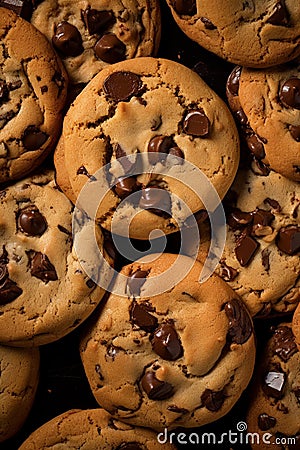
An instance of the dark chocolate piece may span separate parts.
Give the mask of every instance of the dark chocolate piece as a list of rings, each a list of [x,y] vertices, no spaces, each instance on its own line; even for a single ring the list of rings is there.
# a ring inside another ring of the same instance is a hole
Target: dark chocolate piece
[[[44,143],[48,140],[49,136],[34,126],[28,126],[24,132],[22,139],[23,144],[27,151],[34,151],[40,149]]]
[[[173,325],[169,323],[164,323],[155,330],[151,339],[152,348],[155,353],[159,355],[162,359],[173,361],[181,357],[183,353],[183,351],[179,337]]]
[[[284,389],[285,381],[285,374],[281,372],[271,371],[270,371],[265,375],[263,385],[263,389],[267,396],[268,395],[274,397],[278,399],[282,398]]]
[[[225,396],[223,392],[224,391],[217,391],[215,392],[209,389],[205,389],[201,396],[201,401],[202,403],[209,411],[216,412],[220,410],[225,400]]]
[[[148,145],[148,149],[147,149],[149,153],[148,156],[149,163],[154,165],[159,162],[161,162],[165,160],[168,152],[173,145],[173,141],[171,137],[168,136],[158,135],[151,139]]]
[[[46,231],[47,227],[47,222],[45,218],[35,206],[29,206],[20,211],[18,219],[19,230],[30,236],[40,236]]]
[[[224,263],[226,262],[221,262],[221,271],[220,276],[226,281],[233,281],[238,275],[238,271],[230,266]]]
[[[143,305],[138,303],[134,301],[131,308],[130,313],[130,319],[133,324],[139,326],[139,327],[147,332],[151,332],[157,327],[158,321],[156,317],[149,313]]]
[[[273,336],[274,350],[275,354],[279,356],[284,362],[287,362],[293,354],[294,354],[298,351],[294,336],[291,328],[286,326],[278,326],[275,331]]]
[[[6,278],[4,282],[1,283],[0,290],[0,305],[4,305],[13,301],[23,293],[22,289],[18,287],[16,283],[8,278]]]
[[[202,109],[197,109],[188,111],[184,118],[183,125],[183,131],[187,134],[198,137],[204,138],[208,136],[209,132],[210,123],[208,118]]]
[[[283,0],[280,0],[275,6],[274,12],[272,14],[266,22],[276,26],[284,26],[288,25],[289,21],[289,15],[284,2]]]
[[[171,198],[169,192],[164,189],[159,188],[154,186],[148,188],[142,189],[139,204],[140,207],[147,210],[152,213],[164,217],[170,217],[171,213]]]
[[[250,316],[247,310],[242,301],[236,299],[232,299],[231,301],[226,303],[224,309],[229,321],[228,340],[231,342],[238,344],[244,344],[251,336],[253,332],[253,328]]]
[[[176,13],[180,15],[187,15],[191,16],[195,15],[197,11],[196,0],[172,0],[172,5]]]
[[[200,19],[204,25],[205,28],[209,30],[213,30],[217,28],[209,19],[205,17],[201,17]]]
[[[281,101],[284,106],[293,108],[298,109],[300,109],[300,79],[295,77],[293,77],[286,81],[282,86],[280,90],[279,96]]]
[[[30,264],[31,270],[31,275],[42,280],[42,281],[46,283],[50,281],[54,281],[58,279],[55,268],[51,263],[47,255],[43,254],[40,252],[35,252],[35,254],[31,260]]]
[[[105,10],[99,11],[95,9],[89,7],[82,12],[82,18],[88,31],[90,35],[97,34],[102,34],[102,32],[114,23],[115,19],[113,12],[109,10]]]
[[[237,242],[235,250],[235,254],[237,259],[242,267],[246,266],[250,263],[259,247],[260,244],[253,238],[252,237],[245,234],[241,236]]]
[[[289,255],[294,255],[300,251],[300,227],[296,226],[289,226],[280,229],[276,239],[276,243],[278,248],[283,252]]]
[[[239,85],[240,78],[242,67],[240,66],[236,66],[231,73],[228,78],[227,83],[227,90],[231,95],[236,96],[238,95]]]
[[[290,133],[292,137],[296,142],[300,142],[300,126],[298,126],[290,125],[289,128]]]
[[[140,292],[141,288],[145,282],[147,277],[149,273],[148,271],[140,270],[138,269],[130,275],[130,277],[127,282],[127,286],[131,294],[131,295],[136,296],[140,295]]]
[[[0,0],[0,5],[1,7],[5,7],[12,10],[13,11],[19,16],[27,20],[30,20],[32,14],[33,6],[33,1],[31,0]]]
[[[262,431],[266,431],[275,426],[276,424],[276,418],[272,417],[265,413],[263,413],[258,416],[258,426]]]
[[[140,76],[134,73],[125,71],[119,71],[113,73],[106,78],[103,84],[103,88],[105,93],[115,101],[122,101],[129,100],[132,96],[137,95],[140,91],[142,87],[142,82]]]
[[[264,146],[262,142],[256,134],[252,134],[251,136],[247,138],[247,144],[249,149],[254,156],[259,160],[263,159],[265,157],[265,153]]]
[[[73,57],[80,55],[84,50],[82,43],[82,38],[80,33],[78,29],[73,25],[66,21],[63,21],[57,25],[54,36],[52,38],[52,42],[54,47],[65,56],[68,57],[70,56]]]
[[[126,198],[127,197],[134,192],[138,190],[139,185],[138,187],[137,181],[135,177],[125,177],[123,178],[119,178],[114,187],[114,190],[117,195],[122,199]]]
[[[150,371],[145,373],[141,380],[141,384],[143,389],[151,400],[163,400],[169,398],[173,395],[174,391],[174,387],[170,383],[163,381],[157,379],[154,372]]]
[[[97,42],[94,47],[94,51],[97,57],[103,61],[112,64],[122,61],[126,58],[126,45],[121,41],[118,38],[114,33],[110,33],[102,36]]]

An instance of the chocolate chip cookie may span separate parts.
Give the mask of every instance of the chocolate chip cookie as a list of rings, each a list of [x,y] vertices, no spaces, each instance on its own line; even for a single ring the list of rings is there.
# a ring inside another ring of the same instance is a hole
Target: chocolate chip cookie
[[[25,349],[8,347],[0,345],[0,398],[0,443],[10,438],[20,430],[30,411],[34,400],[39,378],[39,351],[37,348],[31,349]]]
[[[239,127],[243,141],[253,159],[257,172],[266,173],[271,169],[295,181],[300,182],[300,63],[299,61],[261,71],[246,68],[236,67],[228,78],[227,87],[228,100]]]
[[[73,247],[72,230],[72,214],[73,206],[65,196],[58,189],[53,180],[54,175],[51,171],[44,174],[33,176],[7,188],[0,192],[1,230],[2,237],[0,255],[0,342],[10,345],[27,346],[44,344],[57,340],[77,327],[95,308],[105,292],[85,275]],[[84,239],[85,227],[76,235],[75,244],[88,247]],[[96,230],[99,247],[103,246],[103,237],[99,229]],[[105,277],[105,271],[98,267],[94,267],[100,277]],[[103,254],[110,260],[104,249]]]
[[[107,65],[131,58],[154,55],[158,48],[160,40],[160,9],[158,0],[145,1],[141,0],[117,0],[113,2],[105,0],[97,0],[79,1],[43,0],[34,11],[31,21],[41,32],[45,34],[61,57],[69,76],[71,84],[86,83]]]
[[[60,60],[45,37],[29,23],[16,15],[13,11],[5,8],[0,8],[0,36],[1,40],[0,73],[0,182],[18,179],[23,177],[39,165],[55,146],[61,130],[62,120],[62,110],[66,101],[67,76]]]
[[[293,0],[255,0],[247,1],[231,0],[230,2],[202,0],[199,2],[195,0],[166,0],[176,22],[186,35],[208,50],[233,63],[248,67],[261,68],[284,63],[297,57],[300,53],[300,5]]]
[[[272,171],[266,176],[257,175],[251,170],[240,169],[224,203],[227,217],[227,237],[222,258],[216,270],[217,274],[222,277],[243,300],[253,316],[264,316],[277,313],[287,313],[293,311],[300,300],[300,260],[299,256],[300,248],[300,185]],[[207,242],[200,246],[199,259],[205,259],[207,252]]]
[[[137,427],[130,426],[115,419],[105,410],[98,408],[99,409],[77,410],[70,410],[54,418],[50,421],[43,425],[29,436],[27,440],[21,445],[20,450],[49,449],[64,448],[68,450],[74,449],[85,448],[91,450],[97,450],[101,449],[110,450],[154,450],[163,448],[167,450],[175,450],[174,446],[170,444],[163,445],[158,442],[156,433],[152,431]]]
[[[299,404],[300,400],[300,353],[297,348],[290,323],[282,323],[273,329],[272,335],[265,347],[250,387],[249,398],[250,403],[246,421],[248,425],[248,432],[257,433],[259,436],[259,443],[255,438],[251,447],[254,449],[268,449],[271,447],[277,449],[291,450],[299,447],[300,439],[300,427],[299,416],[300,408]],[[288,445],[287,437],[294,438],[294,445]],[[265,434],[265,440],[262,438]],[[282,439],[282,445],[279,443]]]
[[[117,278],[116,283],[123,293],[123,297],[112,293],[84,335],[81,344],[81,356],[90,385],[97,402],[115,417],[127,423],[148,427],[159,430],[165,427],[171,429],[179,426],[190,427],[200,426],[212,422],[225,415],[237,401],[251,378],[255,355],[255,347],[251,318],[242,302],[225,282],[215,275],[202,284],[198,282],[202,266],[197,260],[187,276],[178,283],[174,278],[174,287],[165,292],[161,280],[162,294],[151,296],[153,284],[158,284],[157,278],[172,266],[178,256],[164,253],[152,262],[137,261],[123,268],[120,274],[127,277]],[[189,262],[189,257],[179,256],[179,261],[182,266]]]
[[[300,350],[300,303],[294,312],[292,324],[293,333],[295,337],[295,340],[299,350]]]
[[[117,229],[116,234],[123,234],[126,218],[134,215],[130,228],[130,238],[148,239],[149,233],[156,228],[163,230],[166,234],[178,230],[179,224],[186,219],[185,210],[178,206],[178,198],[187,204],[192,213],[204,208],[201,196],[208,192],[202,187],[199,171],[204,174],[222,199],[230,186],[236,173],[239,159],[239,140],[233,119],[226,105],[203,81],[196,73],[180,64],[168,60],[149,57],[120,62],[102,70],[79,95],[69,109],[64,121],[63,138],[65,165],[72,190],[77,198],[85,184],[91,190],[83,207],[89,212],[89,198],[99,198],[100,189],[105,188],[105,198],[101,201],[95,218],[104,228],[111,229],[113,215]],[[188,186],[191,179],[196,180],[196,186],[200,194]],[[107,170],[106,179],[102,179],[105,165]],[[142,162],[136,163],[135,158],[140,161],[139,156],[144,157]],[[133,201],[127,196],[135,193]],[[103,168],[101,176],[95,172]],[[136,168],[140,170],[136,176]]]

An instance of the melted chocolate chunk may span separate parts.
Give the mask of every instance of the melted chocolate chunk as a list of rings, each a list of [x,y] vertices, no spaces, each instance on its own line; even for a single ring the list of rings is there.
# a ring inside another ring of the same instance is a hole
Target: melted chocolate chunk
[[[106,78],[103,84],[103,88],[105,93],[112,98],[116,102],[128,100],[133,96],[138,94],[142,87],[142,82],[140,76],[134,73],[125,71],[119,71],[113,73]]]
[[[0,286],[2,286],[5,281],[8,277],[8,270],[6,264],[5,264],[1,262],[0,263]]]
[[[174,361],[181,357],[183,353],[183,351],[179,337],[173,325],[168,323],[164,323],[157,328],[153,334],[151,340],[152,350],[162,358],[166,360]]]
[[[271,371],[269,372],[268,372],[264,378],[263,387],[264,392],[269,396],[274,397],[278,399],[282,398],[284,389],[285,381],[285,374],[280,372]]]
[[[225,304],[225,313],[229,320],[228,341],[238,344],[242,344],[246,342],[251,336],[253,332],[252,322],[249,314],[247,310],[242,301],[236,299],[232,299],[231,301]]]
[[[264,146],[262,142],[258,137],[256,134],[254,134],[247,138],[247,144],[249,149],[254,156],[259,160],[263,159],[265,157],[265,153]]]
[[[251,261],[260,245],[255,239],[250,236],[246,235],[242,235],[237,242],[237,244],[235,250],[235,254],[237,259],[242,267],[247,266]]]
[[[300,142],[300,126],[296,126],[290,125],[289,130],[292,137],[296,142]]]
[[[66,57],[70,56],[73,57],[80,55],[84,50],[82,43],[82,38],[80,33],[78,29],[73,25],[66,21],[63,21],[57,25],[54,36],[52,38],[52,42],[54,47]]]
[[[270,251],[266,247],[262,252],[261,254],[262,264],[265,270],[268,272],[270,268],[270,260],[269,262]]]
[[[215,392],[209,389],[205,389],[201,396],[201,401],[204,406],[210,411],[215,412],[220,410],[225,400],[225,396],[223,392],[224,391],[219,391]]]
[[[236,96],[238,95],[239,86],[240,78],[242,67],[240,66],[236,66],[231,73],[228,78],[227,83],[227,90],[231,95]]]
[[[174,391],[174,387],[170,383],[163,381],[157,379],[154,372],[146,372],[144,376],[143,376],[141,380],[141,384],[143,389],[151,400],[163,400],[169,398],[173,395]]]
[[[282,86],[280,90],[280,99],[284,106],[293,108],[298,109],[300,109],[300,79],[295,77],[293,77],[286,81]]]
[[[272,209],[277,210],[275,211],[279,212],[281,211],[281,207],[279,203],[275,200],[268,197],[264,201],[265,204],[269,204],[270,205]]]
[[[111,33],[102,36],[97,42],[94,47],[94,51],[97,57],[103,61],[111,64],[119,62],[125,59],[126,55],[126,46],[123,42],[119,40],[115,34]]]
[[[185,162],[184,161],[185,157],[183,152],[179,147],[175,146],[176,147],[171,147],[168,153],[172,156],[178,158],[177,163],[181,165]]]
[[[33,1],[27,0],[0,0],[0,5],[1,7],[5,7],[12,10],[13,11],[19,16],[27,20],[31,18],[33,6]]]
[[[117,450],[143,450],[143,448],[139,443],[135,442],[127,442],[122,444],[115,449]]]
[[[138,187],[137,181],[135,177],[128,177],[124,178],[119,178],[117,182],[114,187],[114,190],[117,195],[122,199],[126,198],[127,197],[134,192],[138,190],[139,185]]]
[[[196,0],[172,0],[172,5],[177,14],[182,15],[187,15],[191,16],[195,15],[197,11]]]
[[[236,119],[239,123],[241,126],[245,126],[246,127],[248,123],[248,119],[245,113],[242,108],[238,109],[239,110],[234,111],[234,115]]]
[[[141,193],[141,197],[139,202],[139,206],[144,209],[146,209],[150,212],[159,216],[166,217],[170,217],[171,213],[171,198],[169,192],[163,189],[153,186],[148,188],[142,189]]]
[[[286,326],[280,326],[276,328],[273,338],[274,348],[275,354],[279,356],[284,362],[287,362],[293,354],[294,354],[298,351],[294,336],[291,328]]]
[[[82,12],[82,18],[88,31],[90,35],[95,34],[100,34],[111,25],[112,25],[115,19],[113,12],[109,10],[98,11],[89,7]]]
[[[283,252],[289,255],[294,255],[300,251],[300,227],[296,226],[291,226],[283,228],[280,229],[276,239],[276,243],[278,248]]]
[[[230,228],[234,230],[242,228],[252,223],[253,218],[251,213],[241,211],[240,209],[236,208],[235,208],[231,210],[231,211],[227,216],[227,222]]]
[[[274,12],[272,14],[267,21],[267,23],[278,26],[284,26],[288,25],[289,21],[289,17],[285,4],[283,0],[280,0],[275,6]]]
[[[22,289],[18,287],[16,283],[8,278],[6,278],[4,282],[3,281],[0,287],[0,305],[4,305],[13,301],[23,293]]]
[[[0,81],[0,106],[4,103],[8,101],[9,97],[9,91],[7,85],[5,81]]]
[[[276,424],[276,418],[272,417],[265,413],[263,413],[258,416],[258,426],[262,431],[266,431],[275,426]]]
[[[34,151],[40,149],[41,146],[48,140],[49,136],[34,126],[28,126],[24,132],[22,139],[23,145],[28,151]]]
[[[146,271],[138,269],[130,275],[130,277],[127,282],[127,286],[132,296],[139,296],[141,288],[145,282],[147,277],[150,271]]]
[[[47,256],[46,255],[41,253],[42,252],[36,252],[34,256],[31,260],[30,265],[31,271],[31,275],[41,280],[46,283],[50,281],[54,281],[58,279],[55,268],[51,263]]]
[[[208,136],[209,132],[210,123],[208,118],[202,109],[197,109],[188,111],[184,118],[183,125],[183,130],[186,134],[194,136],[203,138]]]
[[[155,165],[156,163],[164,161],[168,152],[173,145],[173,141],[171,137],[167,136],[159,135],[154,137],[150,140],[150,141],[148,145],[148,149],[147,149],[149,153],[148,156],[149,163]]]
[[[253,225],[269,226],[274,219],[275,217],[271,212],[266,210],[261,209],[257,209],[252,213],[253,215]]]
[[[130,313],[130,319],[133,324],[146,331],[147,332],[151,332],[157,327],[158,321],[156,317],[149,313],[143,305],[138,303],[134,301],[131,308]]]
[[[47,222],[45,218],[35,206],[29,206],[20,211],[19,215],[18,220],[19,229],[24,233],[30,236],[40,236],[46,231],[47,227]]]
[[[221,265],[221,272],[220,274],[221,278],[225,280],[226,281],[232,281],[237,277],[238,273],[239,272],[235,269],[222,262]]]
[[[204,25],[205,28],[209,30],[213,30],[217,28],[208,18],[202,17],[200,19]]]

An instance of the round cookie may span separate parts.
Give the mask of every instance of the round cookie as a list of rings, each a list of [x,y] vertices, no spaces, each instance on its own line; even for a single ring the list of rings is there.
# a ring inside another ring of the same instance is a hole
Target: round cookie
[[[86,1],[60,0],[43,0],[36,8],[32,16],[31,21],[49,40],[62,58],[72,84],[88,82],[107,65],[131,58],[154,55],[158,49],[160,38],[160,9],[158,0],[145,1],[141,0],[116,0],[112,2],[108,0],[90,0]]]
[[[262,450],[271,448],[289,450],[299,448],[300,438],[299,406],[300,392],[300,353],[297,348],[290,323],[282,323],[273,329],[271,337],[265,346],[252,382],[249,387],[249,404],[246,421],[248,425],[247,433],[257,433],[251,444],[252,449]],[[294,442],[286,440],[293,437]]]
[[[293,316],[292,325],[293,333],[295,337],[295,340],[299,350],[300,352],[300,302],[299,304],[294,312]]]
[[[8,439],[14,435],[20,430],[30,411],[34,400],[39,378],[39,352],[38,348],[30,349],[26,349],[7,347],[1,345],[0,348],[0,433],[0,443]]]
[[[72,190],[77,198],[88,180],[88,187],[94,191],[89,196],[94,198],[104,185],[106,196],[98,208],[96,219],[104,228],[111,229],[112,217],[120,225],[116,234],[123,234],[124,219],[132,213],[136,214],[131,222],[130,237],[138,239],[147,239],[150,232],[155,228],[160,229],[167,234],[178,229],[178,223],[185,220],[184,209],[179,211],[176,196],[185,202],[193,213],[204,207],[200,196],[187,185],[190,179],[198,177],[198,169],[206,176],[222,199],[236,175],[239,158],[239,142],[236,128],[232,117],[224,102],[211,90],[195,72],[173,61],[148,57],[126,61],[104,68],[79,95],[69,109],[64,121],[63,134],[65,161]],[[118,163],[118,168],[109,170],[105,181],[95,173],[107,164]],[[133,158],[144,157],[140,174],[134,176],[134,160],[127,161],[129,156]],[[140,198],[137,204],[126,199],[128,195],[135,192]],[[170,171],[165,163],[164,158],[172,162]],[[165,207],[165,215],[158,211],[161,205]],[[202,183],[197,178],[197,187],[200,191]],[[122,156],[127,162],[117,163]],[[90,205],[81,205],[86,209]],[[115,183],[115,188],[110,187]]]
[[[157,439],[157,435],[153,431],[131,426],[114,419],[109,413],[99,407],[98,409],[82,410],[70,410],[54,418],[32,433],[28,438],[21,446],[18,450],[57,449],[75,450],[82,448],[86,450],[97,450],[101,449],[110,450],[154,450],[162,448],[169,450],[175,450],[174,446],[170,444],[161,445]]]
[[[233,63],[249,67],[262,68],[284,63],[293,59],[300,54],[300,4],[292,0],[253,0],[245,2],[238,0],[233,0],[225,2],[218,0],[212,2],[208,0],[167,0],[175,21],[186,35],[208,50]]]
[[[291,63],[261,71],[246,68],[236,67],[228,78],[227,87],[227,94],[229,103],[240,129],[243,140],[257,166],[257,170],[266,173],[271,169],[295,181],[300,181],[300,78],[299,74],[300,64],[297,60]]]
[[[216,273],[223,278],[242,299],[253,316],[265,316],[269,314],[286,313],[293,311],[297,306],[300,299],[300,282],[299,278],[300,264],[299,252],[300,248],[299,238],[300,234],[300,185],[272,171],[266,176],[257,175],[251,170],[240,169],[226,199],[225,205],[227,220],[227,234],[225,246],[221,261],[216,269]],[[198,258],[202,261],[206,258],[208,242],[200,246]]]
[[[67,82],[67,76],[60,60],[47,40],[36,28],[9,9],[1,8],[0,13],[1,62],[0,77],[0,182],[22,178],[39,165],[55,146],[61,130],[62,120],[62,111],[66,100]]]
[[[251,319],[244,305],[224,281],[213,274],[205,283],[200,284],[198,280],[203,266],[196,261],[187,276],[181,282],[174,278],[174,287],[165,293],[164,282],[160,280],[161,294],[151,296],[153,284],[158,284],[157,277],[172,266],[178,256],[165,253],[150,262],[137,261],[120,270],[126,279],[117,278],[114,289],[118,286],[124,296],[111,294],[82,338],[80,352],[87,377],[97,402],[115,417],[127,423],[156,429],[200,426],[212,422],[225,415],[237,401],[251,378],[255,356],[255,345]],[[183,266],[191,260],[185,256],[179,256],[179,261]]]
[[[0,260],[1,274],[0,297],[0,342],[10,345],[21,346],[35,346],[55,341],[73,330],[94,310],[104,294],[104,290],[95,284],[84,272],[73,248],[72,233],[72,214],[73,206],[63,193],[59,191],[54,181],[54,175],[51,171],[44,174],[33,176],[7,188],[0,193],[1,241]],[[85,226],[76,235],[76,245],[82,245],[89,250],[85,239]],[[94,267],[99,277],[107,277],[104,267]],[[97,229],[98,246],[103,249],[103,234]],[[111,261],[104,249],[103,254]]]

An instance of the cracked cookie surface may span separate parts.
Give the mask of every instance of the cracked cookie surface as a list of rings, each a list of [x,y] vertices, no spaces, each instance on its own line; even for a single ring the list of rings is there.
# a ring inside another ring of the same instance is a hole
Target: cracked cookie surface
[[[250,386],[251,390],[251,398],[249,395],[249,405],[246,422],[248,425],[248,431],[257,433],[260,437],[259,444],[255,445],[255,439],[251,448],[256,449],[267,449],[271,448],[289,450],[289,449],[298,448],[300,440],[299,411],[300,389],[300,353],[297,348],[290,323],[282,323],[277,326],[273,327],[272,334],[268,342],[264,344],[264,349],[260,360],[260,364],[257,368]],[[295,440],[294,445],[288,445],[287,437],[293,437]],[[269,444],[264,440],[262,436],[268,433]],[[284,438],[281,445],[274,440],[277,438]]]
[[[65,448],[69,450],[75,450],[82,448],[89,450],[97,450],[101,449],[110,450],[157,450],[163,448],[167,450],[175,450],[174,446],[170,444],[159,445],[156,434],[152,431],[128,425],[115,419],[105,410],[98,408],[99,409],[79,410],[70,410],[54,418],[42,426],[30,435],[28,439],[21,445],[20,450],[38,450],[46,448],[50,450],[60,448]]]
[[[227,222],[227,236],[224,250],[221,260],[216,269],[216,273],[224,279],[243,300],[253,316],[265,316],[278,313],[287,313],[294,310],[300,300],[300,261],[299,257],[300,245],[300,185],[272,171],[266,176],[259,176],[251,170],[240,169],[228,195],[228,199],[225,203]],[[207,243],[200,246],[198,258],[203,261],[207,254]]]
[[[124,296],[111,294],[86,331],[81,342],[81,355],[86,374],[97,402],[114,416],[127,423],[148,427],[158,430],[166,427],[170,429],[181,426],[188,427],[200,426],[214,421],[223,416],[232,408],[251,378],[255,356],[254,336],[250,317],[242,302],[223,280],[214,275],[201,285],[198,280],[203,266],[197,261],[187,276],[166,292],[155,296],[149,295],[154,283],[158,283],[157,278],[173,265],[177,255],[162,254],[152,262],[138,261],[123,268],[121,272],[127,279],[116,278],[116,284],[124,292]],[[190,259],[184,256],[179,256],[180,263],[186,264]]]
[[[160,9],[158,0],[143,1],[139,0],[90,0],[86,1],[60,0],[43,0],[34,11],[31,21],[51,42],[61,57],[69,76],[71,83],[87,83],[101,70],[107,65],[128,59],[144,56],[150,56],[155,54],[158,48],[160,40]]]
[[[7,347],[0,345],[0,406],[0,442],[7,440],[19,431],[27,417],[31,409],[34,400],[39,378],[39,364],[40,360],[39,353],[39,349],[26,349]]]
[[[299,72],[300,67],[299,59],[290,63],[260,71],[246,68],[235,67],[227,81],[227,95],[229,104],[240,130],[242,141],[254,161],[258,172],[267,173],[271,169],[294,181],[300,181],[300,80]]]
[[[7,188],[0,193],[0,208],[1,212],[0,227],[1,232],[0,269],[0,342],[10,345],[25,346],[39,345],[55,341],[73,330],[94,310],[104,294],[104,290],[90,280],[83,270],[74,250],[72,236],[72,214],[73,206],[64,194],[60,192],[55,184],[53,171],[33,176]],[[84,240],[85,226],[76,235],[76,245],[87,245]],[[96,277],[106,277],[100,266],[94,268]],[[103,236],[97,228],[99,248],[103,245]]]
[[[0,8],[0,23],[0,120],[0,183],[21,178],[38,166],[55,146],[61,130],[62,120],[62,110],[66,101],[67,76],[61,62],[45,37],[29,23],[6,8]]]
[[[260,68],[284,63],[297,57],[300,53],[300,4],[292,0],[252,0],[242,1],[238,0],[224,1],[219,0],[212,2],[208,0],[166,0],[176,22],[186,35],[208,50],[233,63],[248,67]]]
[[[185,220],[184,210],[179,208],[177,198],[186,203],[193,213],[203,208],[201,196],[188,186],[189,179],[197,177],[198,168],[208,179],[222,199],[230,186],[237,170],[239,158],[239,140],[233,119],[226,105],[203,81],[195,72],[175,62],[153,58],[139,58],[110,66],[102,70],[79,95],[71,106],[65,118],[63,130],[63,142],[65,161],[69,181],[76,198],[87,182],[90,189],[95,191],[89,196],[94,197],[105,187],[106,194],[96,213],[96,219],[104,228],[111,229],[113,215],[117,234],[123,234],[125,220],[133,216],[129,229],[130,237],[147,240],[150,232],[157,228],[169,233],[177,230],[180,222]],[[146,161],[138,175],[133,176],[134,159],[141,153]],[[109,165],[107,180],[97,179],[97,171],[107,164],[115,164],[113,169]],[[125,198],[132,193],[136,193],[137,205]],[[170,170],[164,166],[166,158],[172,162]],[[158,213],[161,206],[165,208],[166,215]],[[131,161],[117,163],[121,157]],[[59,163],[55,168],[60,171]],[[90,208],[87,203],[83,208]]]

